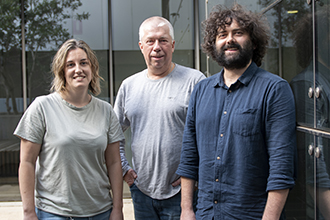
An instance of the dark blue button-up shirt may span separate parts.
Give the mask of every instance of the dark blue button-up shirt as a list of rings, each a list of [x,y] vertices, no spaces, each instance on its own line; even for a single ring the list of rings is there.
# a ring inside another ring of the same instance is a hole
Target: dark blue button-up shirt
[[[199,191],[196,218],[208,220],[213,218],[217,220],[224,219],[261,219],[266,203],[269,190],[289,189],[293,187],[296,173],[296,155],[295,114],[294,99],[289,84],[283,79],[260,68],[253,62],[240,78],[229,88],[224,84],[223,71],[200,82],[195,87],[190,100],[184,133],[181,160],[177,173],[182,176],[197,180],[199,185]]]

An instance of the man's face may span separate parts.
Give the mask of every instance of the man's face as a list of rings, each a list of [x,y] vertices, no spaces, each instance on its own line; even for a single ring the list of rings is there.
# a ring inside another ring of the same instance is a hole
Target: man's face
[[[216,51],[216,60],[220,66],[222,66],[227,69],[241,69],[247,66],[251,62],[253,54],[253,45],[250,38],[249,34],[242,28],[238,24],[234,19],[231,24],[227,25],[225,29],[221,29],[218,31],[218,35],[216,39],[215,49]]]
[[[160,75],[167,71],[171,69],[172,58],[172,54],[174,51],[174,45],[175,43],[172,39],[169,33],[169,29],[167,25],[158,26],[150,24],[146,24],[144,28],[144,33],[143,37],[139,43],[140,48],[146,62],[148,69],[149,74]]]

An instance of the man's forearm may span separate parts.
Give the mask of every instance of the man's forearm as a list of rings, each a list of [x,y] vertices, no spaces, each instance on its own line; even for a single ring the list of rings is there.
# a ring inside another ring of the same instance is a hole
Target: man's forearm
[[[181,177],[181,206],[182,210],[180,218],[180,220],[195,220],[195,214],[193,208],[193,199],[195,183],[195,180],[184,177]]]
[[[269,191],[268,193],[268,197],[265,209],[263,215],[263,220],[278,220],[280,217],[286,201],[289,191],[289,189],[285,189],[283,190],[279,190]]]
[[[189,210],[193,210],[193,199],[195,184],[195,180],[184,177],[181,177],[181,205],[182,209]]]

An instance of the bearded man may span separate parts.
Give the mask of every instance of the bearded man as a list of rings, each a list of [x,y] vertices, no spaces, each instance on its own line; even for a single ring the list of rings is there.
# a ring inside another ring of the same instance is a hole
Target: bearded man
[[[216,220],[227,219],[280,219],[284,217],[282,212],[290,189],[294,186],[296,175],[296,131],[294,98],[289,85],[285,80],[260,68],[261,62],[265,54],[269,38],[268,25],[259,15],[246,10],[241,6],[237,4],[230,9],[218,6],[203,23],[205,30],[203,50],[224,68],[221,72],[198,83],[195,87],[190,99],[184,132],[181,159],[177,172],[181,177],[182,197],[181,206],[182,210],[181,220],[190,219]],[[198,183],[198,194],[197,213],[193,212],[193,194],[196,180]]]

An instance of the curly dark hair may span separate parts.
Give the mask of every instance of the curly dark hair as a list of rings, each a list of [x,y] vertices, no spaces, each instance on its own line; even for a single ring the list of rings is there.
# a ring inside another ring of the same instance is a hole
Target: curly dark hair
[[[203,52],[209,55],[216,61],[216,55],[217,53],[215,47],[216,38],[218,34],[220,29],[225,29],[226,26],[231,24],[234,20],[246,31],[248,32],[254,48],[252,60],[259,66],[261,65],[263,57],[265,56],[268,44],[270,38],[269,27],[265,16],[248,11],[239,4],[235,4],[231,9],[220,5],[215,6],[209,16],[209,18],[202,22],[202,26],[204,30],[204,43],[200,46],[202,46]]]
[[[312,61],[313,51],[313,32],[311,31],[313,27],[312,28],[313,23],[312,16],[314,16],[310,13],[306,15],[305,15],[300,19],[299,19],[295,25],[295,29],[293,39],[294,44],[296,51],[297,60],[300,66],[304,68],[308,67],[309,66],[311,61]]]
[[[322,7],[316,11],[314,15],[310,12],[302,14],[304,15],[299,19],[298,18],[294,26],[295,28],[293,32],[293,40],[296,52],[297,60],[300,66],[304,68],[308,67],[313,58],[313,53],[314,42],[316,48],[317,60],[320,61],[328,57],[326,48],[329,42],[329,30],[328,25],[330,21],[329,13],[330,9],[330,5],[322,5]],[[315,41],[313,39],[313,17],[315,16],[317,20],[317,24],[316,28],[317,34]]]

